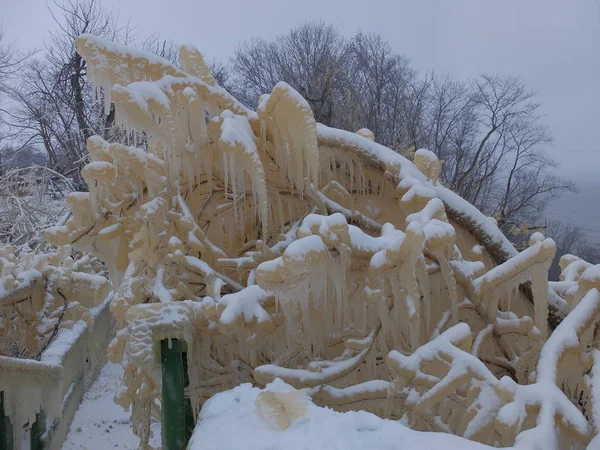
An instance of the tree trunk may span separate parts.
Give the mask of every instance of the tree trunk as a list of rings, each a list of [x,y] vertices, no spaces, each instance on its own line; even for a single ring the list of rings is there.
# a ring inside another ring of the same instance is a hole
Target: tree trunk
[[[75,99],[75,108],[78,125],[80,131],[83,135],[85,142],[91,136],[90,131],[85,116],[84,109],[83,90],[83,86],[80,81],[82,69],[82,60],[79,54],[75,53],[72,63],[72,69],[70,79]]]

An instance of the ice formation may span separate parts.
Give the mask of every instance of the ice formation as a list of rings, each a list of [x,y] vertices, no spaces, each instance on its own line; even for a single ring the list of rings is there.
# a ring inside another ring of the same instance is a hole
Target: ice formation
[[[89,256],[74,260],[69,247],[63,247],[59,251],[41,254],[27,253],[16,253],[11,245],[0,245],[0,356],[33,359],[39,360],[43,351],[60,330],[72,328],[78,320],[91,321],[90,309],[102,303],[110,291],[110,284],[106,277],[97,274],[98,266]]]
[[[376,143],[369,129],[352,133],[316,124],[307,102],[286,83],[278,83],[270,94],[262,96],[256,112],[247,109],[214,81],[199,52],[188,44],[180,49],[181,70],[158,57],[83,34],[76,47],[88,64],[88,75],[115,105],[117,116],[139,146],[114,145],[94,136],[87,142],[92,162],[82,171],[90,190],[68,198],[74,214],[67,223],[48,232],[49,241],[76,246],[106,262],[115,291],[111,307],[120,330],[109,348],[110,358],[125,365],[125,379],[116,401],[132,410],[135,431],[147,446],[150,418],[156,412],[161,380],[156,350],[159,339],[181,339],[187,342],[190,385],[188,390],[195,412],[214,394],[250,380],[262,386],[278,378],[298,389],[308,389],[313,401],[343,410],[365,409],[387,418],[401,419],[413,429],[451,433],[491,445],[513,445],[524,448],[584,448],[599,431],[599,358],[595,325],[600,306],[600,270],[574,257],[564,257],[561,286],[547,282],[547,271],[557,248],[552,240],[534,234],[528,248],[519,254],[490,219],[439,183],[442,162],[430,150],[416,150],[414,162]],[[280,398],[270,398],[258,403],[268,416]]]
[[[102,305],[110,291],[110,284],[106,277],[96,273],[100,267],[88,256],[73,260],[70,247],[66,246],[57,251],[43,254],[17,253],[10,245],[0,245],[0,389],[4,395],[4,410],[13,425],[15,442],[20,442],[24,427],[35,422],[37,414],[44,404],[48,409],[44,411],[49,422],[61,414],[62,390],[57,388],[64,378],[62,360],[67,343],[91,326],[96,308]]]

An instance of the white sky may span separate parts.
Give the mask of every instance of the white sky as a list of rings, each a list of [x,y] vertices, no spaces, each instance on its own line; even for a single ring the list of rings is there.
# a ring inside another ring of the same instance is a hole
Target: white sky
[[[125,19],[130,18],[140,36],[157,32],[177,42],[191,42],[210,58],[227,59],[241,41],[254,36],[272,39],[307,20],[320,19],[336,26],[347,37],[358,30],[378,33],[390,40],[395,50],[411,59],[413,68],[423,71],[449,72],[458,78],[474,77],[481,73],[502,73],[521,77],[538,95],[547,124],[555,137],[554,145],[548,149],[549,154],[560,162],[565,174],[578,180],[596,179],[600,161],[600,145],[596,136],[600,127],[600,0],[363,0],[303,0],[297,1],[267,0],[104,0],[104,4]],[[45,0],[0,0],[0,19],[7,39],[22,47],[42,47],[45,34],[54,26]]]

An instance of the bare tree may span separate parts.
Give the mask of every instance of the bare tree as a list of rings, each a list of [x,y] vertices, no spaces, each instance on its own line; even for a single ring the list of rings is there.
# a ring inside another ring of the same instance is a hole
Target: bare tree
[[[504,146],[510,150],[510,162],[505,178],[503,193],[497,204],[496,215],[500,224],[504,223],[509,219],[522,221],[528,217],[534,217],[540,214],[550,196],[564,190],[575,190],[574,183],[560,178],[552,171],[558,167],[557,163],[548,157],[540,150],[539,146],[550,143],[552,139],[550,134],[546,128],[535,121],[524,119],[514,121],[505,134],[506,142]]]
[[[178,66],[179,45],[173,40],[161,38],[160,34],[156,33],[143,40],[141,47],[142,50],[152,53],[168,61],[173,64]]]
[[[551,134],[541,123],[541,118],[538,112],[539,105],[533,101],[533,93],[527,90],[521,81],[513,77],[483,75],[479,80],[468,83],[459,82],[449,77],[435,77],[430,92],[428,119],[426,125],[429,131],[427,146],[437,153],[445,162],[442,178],[449,186],[482,210],[497,217],[505,232],[527,220],[534,220],[538,218],[550,196],[564,190],[574,190],[573,183],[556,176],[557,163],[544,154],[543,147],[551,143]]]
[[[24,61],[31,56],[34,52],[22,52],[17,49],[14,44],[6,42],[2,29],[0,29],[0,93],[6,86],[6,82],[19,71]]]
[[[72,178],[77,189],[86,189],[80,174],[81,169],[87,161],[86,140],[95,133],[109,139],[116,133],[114,108],[105,112],[103,102],[96,102],[87,75],[85,62],[75,50],[75,40],[81,34],[90,33],[113,40],[127,42],[129,35],[128,25],[120,26],[118,17],[103,9],[99,0],[86,0],[79,2],[72,0],[65,3],[55,2],[51,12],[58,29],[50,34],[43,59],[31,60],[22,72],[19,83],[11,87],[9,91],[13,107],[8,115],[12,131],[24,145],[35,144],[42,145],[48,155],[48,162],[52,169]]]
[[[78,128],[82,139],[81,146],[77,149],[79,158],[75,164],[74,170],[79,171],[82,165],[81,156],[85,155],[85,141],[93,134],[105,135],[111,132],[115,117],[114,108],[105,112],[103,102],[96,103],[92,101],[93,94],[86,76],[87,72],[86,63],[77,52],[75,48],[75,41],[80,34],[89,33],[115,41],[127,43],[130,34],[128,25],[121,25],[117,16],[103,8],[99,0],[88,0],[80,1],[70,0],[66,3],[60,4],[55,1],[55,6],[60,13],[60,17],[52,14],[59,30],[50,34],[50,42],[47,48],[47,60],[52,72],[52,76],[57,86],[58,94],[63,96],[63,102],[66,107],[74,110]]]
[[[22,52],[17,49],[14,44],[6,43],[2,30],[0,28],[0,176],[2,176],[11,163],[12,151],[14,146],[10,142],[14,136],[12,131],[6,121],[7,115],[10,111],[7,101],[7,94],[10,89],[11,83],[17,74],[21,71],[25,61],[35,52],[31,51],[27,52]],[[4,143],[8,140],[8,144]]]
[[[362,117],[365,126],[371,130],[376,136],[380,136],[384,127],[385,104],[387,99],[387,91],[391,83],[395,82],[399,84],[403,82],[402,77],[394,73],[395,69],[400,71],[399,66],[407,67],[407,62],[394,53],[389,43],[380,36],[375,34],[364,34],[359,32],[352,40],[353,69],[358,76],[355,89],[361,93]],[[396,81],[394,75],[399,76]]]
[[[418,105],[411,109],[409,103],[409,95],[418,91],[423,86],[415,82],[416,72],[409,67],[409,61],[404,57],[394,53],[390,44],[379,35],[375,34],[365,34],[358,32],[351,41],[352,59],[351,72],[355,74],[354,83],[354,90],[359,93],[359,104],[361,108],[361,127],[365,126],[372,130],[380,143],[399,149],[406,143],[410,127],[406,114],[407,110],[418,113]],[[415,99],[415,95],[410,98]]]
[[[327,124],[332,124],[334,111],[334,90],[342,84],[337,79],[344,74],[343,68],[347,47],[344,40],[334,27],[326,25],[321,22],[308,22],[271,42],[260,39],[254,39],[241,45],[236,51],[232,60],[238,92],[241,99],[250,106],[256,106],[258,99],[262,94],[270,92],[277,82],[284,81],[291,85],[307,99],[318,121]]]
[[[214,78],[218,84],[233,94],[235,88],[233,84],[232,76],[233,76],[230,65],[220,60],[216,59],[207,63]]]
[[[48,162],[53,169],[68,175],[77,175],[75,162],[83,161],[84,141],[78,126],[76,108],[65,98],[65,94],[61,89],[62,85],[55,82],[51,69],[46,62],[33,61],[24,72],[19,85],[10,91],[14,106],[9,114],[11,121],[11,127],[20,138],[23,146],[32,145],[41,145],[45,150],[48,156]]]
[[[471,93],[468,83],[458,81],[448,75],[432,77],[429,92],[429,100],[426,116],[422,121],[428,131],[425,145],[437,154],[440,159],[445,161],[442,176],[443,180],[452,180],[457,178],[460,172],[466,170],[466,156],[471,150],[471,144],[475,138],[476,127],[475,112],[475,102]]]
[[[558,280],[560,273],[560,268],[558,264],[560,257],[566,254],[574,254],[591,263],[596,264],[600,263],[600,244],[594,244],[589,242],[582,228],[572,223],[555,220],[549,220],[547,226],[546,235],[554,240],[557,245],[557,250],[555,258],[549,272],[549,280]]]
[[[531,101],[534,94],[526,89],[522,81],[513,77],[497,75],[493,76],[487,75],[482,75],[480,80],[476,80],[473,84],[473,98],[477,112],[477,120],[482,135],[473,154],[469,156],[469,162],[465,170],[460,173],[452,183],[457,191],[467,197],[480,182],[478,177],[473,176],[481,166],[483,157],[495,152],[502,141],[502,137],[508,127],[516,120],[533,117],[539,105]]]

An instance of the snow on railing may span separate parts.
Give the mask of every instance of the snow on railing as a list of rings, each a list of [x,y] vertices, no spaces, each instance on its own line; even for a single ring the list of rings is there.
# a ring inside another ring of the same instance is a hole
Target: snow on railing
[[[90,309],[100,304],[107,297],[111,283],[104,277],[95,274],[89,256],[75,262],[70,255],[70,248],[65,247],[61,251],[41,254],[29,253],[18,253],[10,246],[0,246],[0,355],[6,356],[39,359],[41,354],[60,330],[71,328],[79,319],[91,321]]]
[[[94,343],[85,344],[84,358],[73,361],[68,354],[89,333],[100,310],[107,312],[108,305],[105,301],[110,289],[110,282],[104,277],[96,274],[93,262],[88,256],[74,261],[68,248],[49,253],[19,253],[9,246],[1,246],[0,251],[0,389],[2,393],[3,413],[11,424],[3,438],[10,436],[19,443],[25,428],[32,428],[31,438],[40,440],[42,435],[36,431],[46,430],[46,421],[51,424],[59,421],[63,413],[64,386],[69,387],[72,374],[87,371],[86,356],[91,367],[103,352],[106,339],[100,339]],[[110,334],[111,328],[104,323],[104,332]]]
[[[2,411],[6,416],[4,433],[0,433],[0,447],[8,441],[21,442],[28,431],[32,448],[56,448],[60,446],[67,434],[70,422],[85,391],[94,380],[105,360],[106,347],[114,331],[114,323],[108,308],[110,297],[105,302],[91,309],[90,314],[93,325],[81,319],[70,328],[61,328],[55,337],[40,355],[40,361],[0,356],[0,394],[2,398]]]
[[[424,420],[434,430],[451,432],[474,440],[525,449],[572,448],[583,448],[593,437],[598,426],[597,410],[600,404],[597,378],[598,350],[591,348],[592,335],[600,315],[600,271],[597,266],[590,266],[578,281],[579,299],[572,311],[550,336],[541,349],[536,371],[528,384],[523,385],[506,376],[499,380],[472,352],[472,336],[467,324],[458,324],[407,357],[393,350],[386,359],[395,385],[390,391],[403,410],[409,411],[409,424],[418,428],[418,422]],[[587,383],[583,376],[593,365],[593,374]]]
[[[547,335],[548,309],[548,286],[547,273],[556,252],[556,245],[552,239],[544,239],[540,233],[535,233],[530,240],[530,246],[504,263],[493,268],[473,281],[475,298],[482,303],[489,316],[489,320],[493,323],[496,319],[499,303],[502,299],[505,303],[499,306],[505,311],[510,311],[511,291],[517,290],[521,284],[531,280],[534,305],[534,323],[545,339]]]

